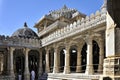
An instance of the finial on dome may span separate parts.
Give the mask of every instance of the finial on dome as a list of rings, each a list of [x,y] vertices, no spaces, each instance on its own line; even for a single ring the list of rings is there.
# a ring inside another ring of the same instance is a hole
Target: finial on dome
[[[26,21],[24,24],[24,27],[28,27]]]

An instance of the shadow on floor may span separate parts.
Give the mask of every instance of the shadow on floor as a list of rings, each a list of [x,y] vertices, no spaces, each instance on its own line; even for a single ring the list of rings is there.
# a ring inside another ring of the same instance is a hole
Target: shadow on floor
[[[39,80],[47,80],[48,76],[48,74],[47,73],[43,73],[38,79]]]
[[[104,77],[103,80],[113,80],[109,77]]]

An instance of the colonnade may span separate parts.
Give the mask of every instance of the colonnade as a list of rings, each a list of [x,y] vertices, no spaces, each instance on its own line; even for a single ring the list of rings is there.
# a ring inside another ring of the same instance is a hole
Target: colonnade
[[[78,47],[76,47],[77,53],[76,65],[75,68],[76,66],[76,71],[74,72],[78,73],[82,72],[82,55],[81,53],[83,45],[85,42],[87,45],[87,52],[86,50],[87,56],[86,55],[87,59],[86,66],[85,74],[92,74],[94,73],[93,64],[93,58],[95,59],[95,57],[93,57],[93,39],[92,37],[89,37],[84,40],[86,41],[80,44],[77,41],[76,43],[78,44],[74,44]],[[65,51],[64,55],[65,53],[64,62],[64,68],[63,72],[64,74],[68,74],[71,73],[70,68],[70,49],[72,45],[70,42],[66,42],[68,43],[65,43],[64,47],[66,51]],[[61,45],[56,44],[52,46],[54,50],[53,52],[54,56],[53,63],[54,61],[53,69],[53,73],[60,73],[60,60],[61,62],[59,52],[60,52],[59,48]],[[104,53],[104,42],[102,38],[99,39],[95,41],[98,43],[99,47],[99,57],[98,72],[99,72],[103,71],[103,67]],[[24,50],[23,48],[25,55],[25,63],[24,78],[25,80],[29,80],[30,79],[29,64],[28,57],[29,57],[28,55],[30,50],[29,48],[25,48]],[[13,57],[13,53],[14,53],[15,49],[14,47],[10,47],[9,49],[10,57],[9,56],[10,60],[10,75],[13,77],[15,77],[13,59],[14,59]],[[45,47],[46,53],[45,59],[46,61],[45,60],[46,64],[46,72],[49,73],[50,71],[50,67],[49,63],[50,65],[49,59],[50,61],[49,57],[50,53],[49,55],[49,47]],[[39,57],[39,69],[38,73],[41,74],[43,70],[42,69],[42,54],[40,54]],[[40,49],[39,54],[41,51]]]
[[[87,58],[86,67],[85,74],[92,74],[94,73],[93,62],[93,58],[95,59],[95,57],[93,57],[93,44],[92,45],[93,41],[93,38],[91,37],[87,37],[85,40],[85,41],[87,45],[87,52],[86,50],[87,54]],[[103,71],[103,67],[104,53],[104,42],[102,38],[98,39],[98,41],[95,41],[98,43],[99,47],[99,54],[98,52],[99,56],[99,61],[98,68],[97,72],[101,72]],[[63,73],[66,74],[70,73],[71,72],[70,69],[70,49],[71,45],[69,42],[64,45],[66,50],[65,53],[65,60],[64,69]],[[53,73],[57,73],[61,72],[59,70],[60,65],[59,67],[60,64],[59,63],[59,53],[58,49],[59,50],[58,46],[61,46],[56,44],[56,47],[52,47],[54,48],[54,60]],[[76,64],[77,63],[76,67],[76,71],[77,73],[82,72],[81,70],[82,66],[81,62],[82,58],[81,51],[83,46],[83,42],[81,45],[76,44],[77,46],[77,60]],[[49,62],[50,64],[49,59],[49,54],[50,56],[49,52],[49,48],[46,48],[46,72],[50,73],[48,72],[50,72],[50,69]]]
[[[24,76],[24,80],[30,80],[30,75],[29,62],[29,51],[32,50],[28,48],[24,48],[23,50],[25,57],[25,63]],[[14,68],[15,70],[14,65],[14,54],[15,48],[14,47],[10,47],[9,49],[10,53],[10,57],[9,55],[10,61],[10,65],[9,63],[10,67],[10,72],[9,73],[11,77],[11,80],[14,80],[16,75],[15,74]],[[40,74],[42,73],[42,61],[40,60],[39,61],[38,65],[39,63],[39,68],[38,71],[39,69],[38,74]],[[40,58],[38,59],[43,59],[42,58],[41,54],[40,53]]]

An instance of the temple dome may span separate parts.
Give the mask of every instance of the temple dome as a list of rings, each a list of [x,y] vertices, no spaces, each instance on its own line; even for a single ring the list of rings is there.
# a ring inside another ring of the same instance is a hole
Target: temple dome
[[[19,29],[12,34],[12,37],[16,37],[25,38],[38,38],[38,36],[32,29],[28,28],[28,27],[26,23],[24,23],[24,27]]]

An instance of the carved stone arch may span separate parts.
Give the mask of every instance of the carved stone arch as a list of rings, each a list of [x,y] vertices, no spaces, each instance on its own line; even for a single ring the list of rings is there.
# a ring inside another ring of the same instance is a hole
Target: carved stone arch
[[[49,67],[50,72],[53,72],[54,60],[54,51],[55,51],[53,46],[48,46],[48,50],[47,48],[49,56],[49,65],[48,63]]]
[[[85,40],[83,40],[83,42],[81,44],[81,72],[83,72],[84,73],[86,69],[87,61],[87,44]]]
[[[94,39],[96,38],[94,38],[92,41],[93,47],[93,51],[92,49],[93,53],[92,51],[93,58],[92,62],[93,60],[93,64],[94,72],[97,72],[98,71],[99,61],[99,57],[100,53],[99,44],[100,46],[99,38]]]
[[[13,53],[13,57],[14,61],[13,60],[14,67],[14,71],[16,78],[18,78],[18,74],[21,74],[23,79],[24,77],[25,66],[24,68],[25,64],[25,56],[24,49],[20,49],[22,48],[18,49],[15,49]]]
[[[75,72],[76,71],[77,61],[77,56],[78,50],[77,49],[78,47],[76,43],[72,43],[70,46],[69,52],[70,54],[70,71]]]
[[[53,49],[55,48],[52,46],[48,46],[47,49],[49,52],[52,48]]]
[[[63,46],[67,45],[63,42],[59,42],[57,45],[57,47]]]
[[[31,72],[33,69],[35,72],[35,78],[39,77],[38,76],[39,64],[39,55],[40,57],[39,51],[35,49],[31,49],[28,54],[28,59],[29,71]]]
[[[104,39],[103,41],[102,36],[98,37],[97,37],[92,40],[95,41],[98,45],[99,48],[102,46],[100,45],[104,46]],[[99,50],[99,54],[100,56],[100,52]]]
[[[9,55],[8,52],[7,48],[3,48],[5,49],[1,48],[0,51],[0,75],[4,75],[7,74],[7,66],[9,69],[9,65],[6,64],[8,64],[7,61],[9,59],[7,59]]]
[[[64,51],[66,47],[66,44],[63,42],[61,42],[57,44],[58,54],[59,55],[58,60],[59,71],[62,72],[64,71],[65,59],[65,55]]]
[[[70,41],[70,46],[76,45],[77,47],[78,43],[77,41],[76,41]]]

